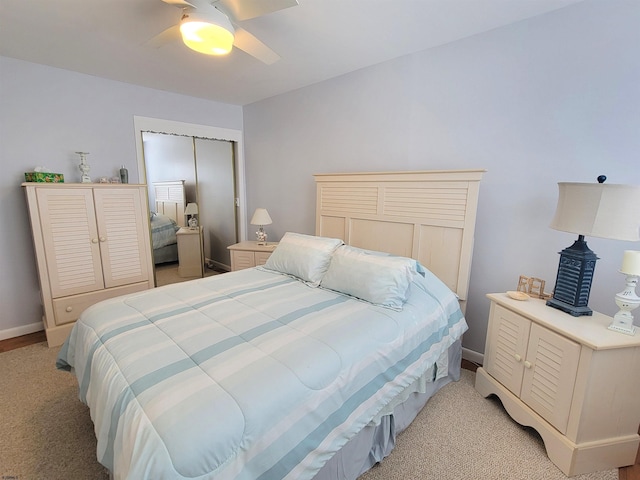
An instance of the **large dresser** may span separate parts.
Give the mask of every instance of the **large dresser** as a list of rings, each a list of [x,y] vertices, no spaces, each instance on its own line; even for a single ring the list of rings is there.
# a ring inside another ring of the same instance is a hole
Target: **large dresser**
[[[152,288],[154,283],[146,189],[145,185],[103,184],[64,184],[24,183],[32,230],[43,308],[43,320],[49,347],[63,343],[81,312],[93,304],[112,297]]]

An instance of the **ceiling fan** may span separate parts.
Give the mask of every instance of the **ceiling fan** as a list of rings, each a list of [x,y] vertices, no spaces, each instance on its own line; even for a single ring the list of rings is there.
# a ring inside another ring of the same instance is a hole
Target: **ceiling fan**
[[[266,64],[272,64],[281,59],[279,55],[250,33],[236,24],[239,22],[265,15],[287,8],[298,5],[298,0],[161,0],[182,9],[182,15],[179,24],[170,27],[150,40],[145,44],[158,48],[179,38],[190,48],[198,52],[210,55],[223,55],[228,54],[234,46]]]

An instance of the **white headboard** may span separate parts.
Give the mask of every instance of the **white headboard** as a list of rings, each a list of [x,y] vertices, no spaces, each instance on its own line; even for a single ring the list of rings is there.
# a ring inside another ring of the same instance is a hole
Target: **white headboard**
[[[349,245],[414,258],[434,273],[458,295],[464,310],[468,292],[480,180],[485,170],[453,170],[398,172],[314,174],[317,186],[316,235],[341,239]]]
[[[184,213],[186,204],[186,196],[184,184],[184,180],[173,181],[157,182],[153,183],[155,198],[155,211],[160,214],[166,215],[175,221],[178,225],[182,227],[186,226],[185,217]]]

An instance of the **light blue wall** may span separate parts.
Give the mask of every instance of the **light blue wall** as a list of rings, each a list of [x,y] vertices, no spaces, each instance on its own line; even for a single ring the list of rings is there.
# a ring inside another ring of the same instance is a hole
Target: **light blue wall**
[[[259,206],[267,208],[274,222],[269,228],[270,238],[279,238],[286,230],[314,233],[315,186],[312,174],[326,172],[477,168],[488,170],[482,183],[469,302],[466,311],[471,330],[465,335],[464,346],[476,352],[483,352],[488,309],[485,293],[515,289],[520,274],[544,278],[553,289],[558,261],[557,252],[573,243],[574,236],[548,228],[555,209],[558,181],[593,182],[599,174],[607,174],[610,182],[640,184],[640,2],[635,0],[587,1],[555,12],[366,69],[244,107],[248,212]],[[590,304],[595,309],[611,315],[617,311],[612,296],[625,285],[618,271],[624,249],[640,249],[637,243],[588,238],[589,245],[601,258],[596,269]]]
[[[38,165],[44,165],[65,176],[66,181],[76,182],[80,180],[77,151],[89,151],[90,177],[114,176],[121,164],[128,166],[130,184],[138,181],[133,115],[239,130],[242,128],[242,107],[235,106],[144,88],[8,58],[0,56],[0,164],[2,171],[0,178],[0,288],[0,335],[20,334],[41,320],[39,291],[26,205],[20,183],[24,181],[24,172]]]

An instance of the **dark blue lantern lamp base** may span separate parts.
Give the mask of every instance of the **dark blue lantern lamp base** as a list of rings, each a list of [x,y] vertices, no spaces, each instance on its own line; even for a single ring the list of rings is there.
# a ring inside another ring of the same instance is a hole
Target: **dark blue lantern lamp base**
[[[596,262],[598,258],[594,252],[588,248],[583,235],[580,235],[573,245],[560,252],[560,259],[555,288],[553,297],[547,301],[547,305],[575,316],[592,316],[592,310],[587,306]]]

